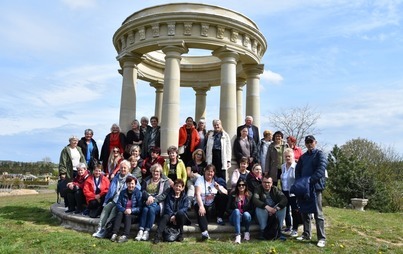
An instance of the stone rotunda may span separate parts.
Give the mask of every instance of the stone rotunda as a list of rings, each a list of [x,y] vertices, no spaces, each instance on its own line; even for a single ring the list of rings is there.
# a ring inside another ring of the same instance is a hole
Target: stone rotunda
[[[206,115],[206,97],[211,87],[219,86],[220,90],[219,111],[216,118],[221,119],[223,127],[232,138],[236,137],[236,127],[243,123],[245,115],[253,116],[255,125],[260,126],[260,93],[259,88],[260,76],[264,70],[261,61],[267,47],[266,40],[256,24],[246,16],[231,10],[216,6],[192,3],[173,3],[146,8],[136,12],[126,18],[113,37],[113,43],[118,53],[117,58],[122,69],[120,71],[123,77],[120,112],[120,125],[124,133],[130,129],[130,124],[136,116],[137,89],[136,84],[138,79],[149,82],[156,92],[155,103],[155,114],[160,119],[161,133],[161,150],[165,152],[168,146],[178,144],[178,138],[180,103],[180,87],[190,87],[194,89],[196,98],[194,119],[197,120]],[[190,49],[210,51],[212,55],[200,56],[192,56],[186,55]],[[243,112],[243,90],[246,83],[246,93],[245,112]]]

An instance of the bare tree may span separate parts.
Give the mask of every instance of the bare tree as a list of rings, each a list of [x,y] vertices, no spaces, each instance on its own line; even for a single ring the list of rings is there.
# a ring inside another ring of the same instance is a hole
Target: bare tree
[[[306,106],[301,107],[282,109],[279,110],[279,112],[270,112],[269,115],[270,124],[277,130],[283,131],[285,137],[290,136],[296,137],[297,141],[297,146],[304,146],[304,137],[307,135],[316,135],[321,133],[320,129],[315,126],[320,118],[321,115],[313,109],[308,105],[304,105]]]

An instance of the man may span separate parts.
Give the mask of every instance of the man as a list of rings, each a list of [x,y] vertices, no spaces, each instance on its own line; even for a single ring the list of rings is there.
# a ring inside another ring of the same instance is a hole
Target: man
[[[259,137],[259,130],[257,126],[253,125],[253,117],[251,116],[246,116],[245,120],[245,124],[238,127],[237,130],[237,137],[240,137],[241,135],[241,130],[245,127],[249,128],[248,129],[248,136],[252,138],[257,146],[259,143],[260,138]]]
[[[308,151],[300,157],[295,170],[295,175],[296,181],[303,177],[310,177],[310,186],[314,188],[314,192],[317,198],[313,199],[315,209],[314,216],[316,225],[318,241],[317,246],[323,248],[326,244],[326,239],[324,227],[324,216],[322,208],[322,192],[325,187],[325,172],[327,164],[327,161],[324,153],[316,148],[317,142],[314,136],[310,135],[305,137],[305,145]],[[304,228],[303,233],[297,240],[311,240],[311,218],[309,213],[305,213],[301,211],[303,222],[303,226]]]
[[[281,235],[281,227],[285,218],[286,209],[285,208],[288,202],[286,196],[275,186],[273,186],[273,179],[267,175],[265,175],[262,180],[262,185],[259,185],[255,190],[253,196],[253,203],[256,208],[255,213],[259,224],[261,235],[261,239],[264,239],[263,234],[268,222],[268,217],[276,215],[279,223],[279,233],[280,239],[283,239]]]
[[[142,153],[141,158],[146,158],[151,155],[150,154],[150,149],[153,147],[160,147],[160,126],[158,125],[159,121],[158,117],[154,116],[153,115],[150,119],[151,127],[144,137],[142,148]]]

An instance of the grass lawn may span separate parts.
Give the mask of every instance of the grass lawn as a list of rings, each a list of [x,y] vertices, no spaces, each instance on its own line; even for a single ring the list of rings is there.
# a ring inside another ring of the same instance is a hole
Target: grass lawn
[[[303,243],[290,239],[284,242],[276,241],[272,242],[254,240],[234,246],[232,236],[222,239],[213,239],[207,242],[198,242],[195,237],[185,238],[184,243],[162,243],[154,246],[151,242],[136,242],[132,240],[122,244],[113,243],[106,239],[99,240],[94,238],[88,233],[77,232],[60,227],[58,221],[52,217],[49,207],[55,202],[55,193],[46,194],[0,197],[0,253],[127,253],[249,253],[359,253],[403,253],[403,220],[402,214],[382,213],[370,211],[363,212],[327,207],[325,208],[326,230],[328,239],[326,248],[321,249],[315,246],[317,242]],[[314,227],[313,239],[316,239],[316,231]]]

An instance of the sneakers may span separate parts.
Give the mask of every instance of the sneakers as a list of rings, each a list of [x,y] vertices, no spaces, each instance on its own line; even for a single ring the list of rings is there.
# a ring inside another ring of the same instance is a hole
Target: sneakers
[[[149,231],[144,231],[142,236],[141,239],[143,241],[148,241],[149,239]]]
[[[209,231],[205,231],[203,232],[202,233],[202,241],[209,240],[210,238],[208,232]]]
[[[296,238],[298,241],[307,241],[311,240],[311,237],[307,237],[306,235],[302,235]]]
[[[217,220],[217,224],[221,225],[225,225],[225,224],[222,218],[220,217],[218,217]]]
[[[143,234],[143,230],[139,230],[139,231],[136,237],[135,236],[135,240],[140,241],[141,241]]]
[[[297,237],[298,236],[298,232],[296,230],[292,230],[290,234],[290,237]]]
[[[97,232],[96,232],[91,236],[98,238],[104,238],[106,233],[106,230],[104,229],[99,228]]]
[[[245,241],[249,241],[250,239],[250,233],[249,232],[245,232],[244,235],[244,239]]]
[[[118,237],[117,234],[113,234],[111,238],[109,239],[113,242],[116,242]]]
[[[241,235],[236,235],[236,237],[234,243],[239,244],[241,244]]]
[[[291,229],[289,228],[284,228],[286,229],[282,230],[282,233],[286,235],[290,235],[291,233]]]
[[[129,241],[128,240],[127,236],[123,235],[119,237],[118,243],[121,243]]]
[[[327,242],[323,239],[322,239],[318,241],[317,246],[321,248],[325,247],[326,243]]]

